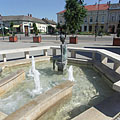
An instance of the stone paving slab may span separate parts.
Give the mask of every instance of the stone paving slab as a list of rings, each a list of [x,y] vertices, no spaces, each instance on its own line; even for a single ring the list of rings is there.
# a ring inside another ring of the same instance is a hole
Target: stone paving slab
[[[78,116],[71,120],[111,120],[112,118],[105,115],[95,108],[93,107],[91,107],[91,108],[82,113]]]

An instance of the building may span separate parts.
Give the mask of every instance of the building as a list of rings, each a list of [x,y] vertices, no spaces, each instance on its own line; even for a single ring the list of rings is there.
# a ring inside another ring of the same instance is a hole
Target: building
[[[120,20],[120,2],[116,4],[110,4],[109,13],[109,22],[108,27],[109,25],[108,32],[112,33],[116,33],[117,27]]]
[[[28,16],[21,15],[15,16],[4,16],[0,17],[2,18],[2,20],[4,27],[8,28],[9,30],[10,26],[11,22],[12,22],[14,23],[13,28],[14,26],[14,31],[17,33],[25,33],[26,35],[30,33],[33,33],[33,23],[36,23],[37,29],[38,27],[39,32],[44,32],[46,33],[47,31],[48,23],[47,23],[41,19],[33,17],[32,18],[32,14],[28,14]],[[57,26],[51,22],[51,26],[52,24],[55,28]]]
[[[42,20],[46,23],[47,27],[47,33],[51,33],[50,34],[54,33],[56,26],[57,25],[55,21],[51,20],[49,20],[46,18],[42,18]]]
[[[96,4],[94,5],[88,5],[84,7],[87,9],[87,15],[85,19],[84,20],[83,24],[81,26],[81,30],[79,31],[92,32],[94,33],[95,32],[95,28],[98,26],[100,31],[100,29],[103,31],[107,31],[107,28],[106,30],[108,23],[108,11],[109,5],[107,4]],[[64,14],[66,10],[64,10],[58,13],[57,14],[57,22],[61,24],[64,24],[65,23]]]

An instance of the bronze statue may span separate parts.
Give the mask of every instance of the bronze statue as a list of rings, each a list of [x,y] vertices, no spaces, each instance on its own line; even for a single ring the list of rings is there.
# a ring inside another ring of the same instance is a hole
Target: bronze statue
[[[55,56],[53,56],[53,69],[55,69],[55,62],[58,67],[58,71],[62,71],[63,73],[63,71],[66,67],[67,63],[67,46],[65,42],[65,38],[66,38],[62,33],[60,36],[60,40],[62,43],[60,46],[61,51],[61,55]]]

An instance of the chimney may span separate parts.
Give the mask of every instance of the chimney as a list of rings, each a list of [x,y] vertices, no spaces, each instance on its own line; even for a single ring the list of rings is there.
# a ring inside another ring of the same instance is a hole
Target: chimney
[[[32,14],[30,14],[30,17],[32,17]]]

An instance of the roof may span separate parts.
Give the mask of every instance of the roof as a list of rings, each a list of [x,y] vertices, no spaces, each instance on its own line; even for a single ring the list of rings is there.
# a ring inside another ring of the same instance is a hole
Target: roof
[[[2,16],[2,21],[5,21],[3,22],[8,21],[23,21],[36,22],[43,24],[45,24],[45,22],[41,19],[33,17],[21,15],[17,15],[19,16]]]
[[[84,7],[89,11],[94,11],[98,10],[98,4],[94,5],[88,5]],[[99,10],[107,10],[109,7],[107,4],[99,4]],[[61,14],[67,11],[65,10],[59,12],[56,14]]]
[[[98,9],[98,4],[94,5],[90,5],[84,7],[89,11],[97,11]],[[100,4],[99,6],[99,10],[106,10],[110,7],[106,4]]]
[[[62,11],[57,13],[57,14],[61,14],[67,11],[65,10]]]
[[[57,23],[53,20],[50,20],[45,18],[41,19],[47,24],[57,25],[55,24]]]

